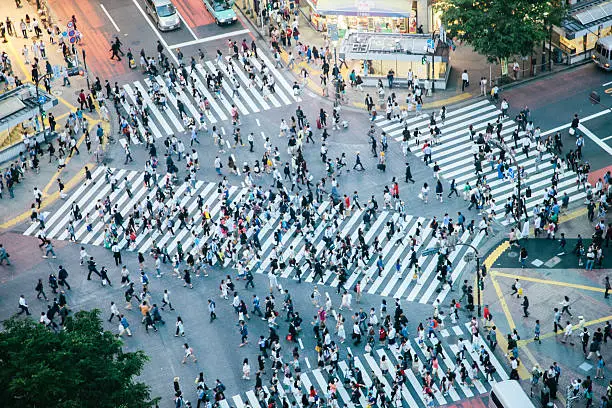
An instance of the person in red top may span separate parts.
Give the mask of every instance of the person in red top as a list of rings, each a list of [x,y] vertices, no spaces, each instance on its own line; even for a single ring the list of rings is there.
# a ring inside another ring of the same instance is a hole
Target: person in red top
[[[80,105],[80,109],[83,110],[85,106],[86,108],[87,106],[87,99],[83,89],[81,89],[79,94],[78,97],[78,101]]]

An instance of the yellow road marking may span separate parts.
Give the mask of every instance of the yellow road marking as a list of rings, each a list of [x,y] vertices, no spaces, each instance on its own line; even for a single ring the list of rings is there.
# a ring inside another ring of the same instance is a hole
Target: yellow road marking
[[[44,197],[48,193],[49,189],[53,186],[54,183],[61,174],[66,167],[57,170],[43,190],[42,192]],[[85,134],[82,134],[76,145],[78,149],[84,141]],[[94,128],[100,121],[96,120],[90,125],[89,131],[91,132]],[[65,163],[67,166],[74,156],[74,155],[66,159]]]
[[[490,271],[493,265],[497,260],[509,247],[509,243],[507,241],[503,241],[498,247],[494,249],[488,257],[484,260],[483,265],[486,266],[487,271]],[[475,283],[473,287],[477,288],[478,283],[477,278],[478,280],[478,274],[476,274],[475,278]],[[477,303],[476,306],[482,306],[484,296],[481,296],[480,303]]]
[[[584,323],[582,327],[586,327],[606,322],[612,320],[612,315],[604,317],[598,319],[592,320]],[[522,348],[529,344],[534,342],[533,338],[529,339],[521,340],[518,342],[519,347]],[[555,336],[555,332],[551,331],[540,336],[540,340],[548,339]],[[557,333],[561,335],[564,333],[561,331]]]
[[[518,360],[520,361],[520,365],[519,365],[517,370],[520,378],[523,379],[529,379],[531,376],[529,370],[525,366],[519,349],[519,356]],[[509,354],[508,347],[507,336],[499,332],[499,328],[498,326],[497,335],[497,340],[499,348],[504,351],[504,354]],[[510,361],[509,357],[506,358]],[[495,325],[493,321],[493,325]],[[486,333],[485,336],[486,339]]]
[[[524,281],[527,281],[552,285],[557,286],[567,287],[584,290],[603,293],[605,292],[605,289],[597,287],[577,284],[559,281],[549,280],[521,275],[509,274],[496,271],[492,271],[492,274],[496,277],[512,278],[513,279],[518,278]]]
[[[438,108],[450,104],[456,103],[465,100],[472,98],[472,93],[462,93],[445,99],[434,101],[423,104],[423,109],[427,109]]]
[[[30,216],[31,212],[27,211],[15,217],[0,225],[0,229],[5,229],[10,228],[16,225],[21,222],[26,221]],[[65,183],[65,191],[69,191],[76,186],[79,185],[85,174],[84,166],[75,176]],[[47,196],[43,198],[41,205],[41,210],[47,207],[55,202],[59,197],[59,191]],[[85,165],[88,166],[90,170],[94,170],[96,167],[96,163],[89,163]]]

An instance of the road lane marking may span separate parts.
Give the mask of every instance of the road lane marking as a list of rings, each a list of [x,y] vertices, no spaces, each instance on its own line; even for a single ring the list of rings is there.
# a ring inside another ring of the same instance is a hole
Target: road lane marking
[[[584,118],[580,118],[580,123],[583,123],[604,115],[609,113],[612,112],[608,109],[601,111],[591,115]],[[541,137],[563,130],[570,127],[572,122],[568,123],[546,131],[541,134]]]
[[[600,140],[605,141],[612,139],[612,135],[607,137],[606,137]]]
[[[184,25],[196,41],[198,38],[193,31],[181,14],[180,14],[177,9],[177,13],[179,16]]]
[[[602,84],[602,86],[607,86],[612,84],[612,81]]]
[[[156,35],[163,46],[168,50],[170,55],[178,65],[179,63],[177,56],[173,53],[171,48],[169,47],[167,43],[158,31],[154,24],[150,20],[145,12],[137,1],[138,0],[131,0],[140,12],[152,30]]]
[[[606,152],[610,155],[612,156],[612,147],[605,143],[592,132],[588,129],[581,123],[580,123],[578,127],[582,132]]]
[[[548,285],[552,285],[578,289],[603,293],[605,292],[605,289],[598,287],[584,285],[567,282],[544,279],[515,274],[511,274],[495,271],[490,272],[496,277],[514,278],[518,278],[524,281],[528,281],[538,283],[542,283]]]
[[[245,34],[251,31],[247,29],[242,29],[244,30],[239,30],[225,33],[217,35],[199,39],[194,35],[195,40],[185,42],[169,46],[169,49],[174,49],[181,48],[206,42],[208,42],[233,36],[237,36],[241,34]]]
[[[117,31],[118,32],[120,32],[120,29],[103,4],[100,4],[100,6]]]

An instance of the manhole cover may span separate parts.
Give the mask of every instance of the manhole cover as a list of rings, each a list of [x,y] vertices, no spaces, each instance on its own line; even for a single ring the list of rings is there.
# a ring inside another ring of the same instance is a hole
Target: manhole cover
[[[61,96],[63,93],[63,91],[59,90],[53,90],[51,91],[52,95],[57,96]]]
[[[519,252],[509,252],[507,255],[508,257],[513,258],[517,258],[519,254],[517,253]]]

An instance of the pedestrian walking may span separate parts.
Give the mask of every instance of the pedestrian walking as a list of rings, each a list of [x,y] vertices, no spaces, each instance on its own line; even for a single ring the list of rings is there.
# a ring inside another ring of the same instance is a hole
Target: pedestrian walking
[[[20,295],[19,301],[18,302],[18,306],[20,310],[18,313],[19,315],[25,312],[27,316],[31,315],[28,305],[24,296],[25,295]]]
[[[0,244],[0,265],[2,265],[6,259],[7,266],[10,265],[11,265],[10,260],[10,256],[9,254],[3,246],[3,244]],[[0,187],[0,199],[1,197],[1,185]]]
[[[570,300],[568,296],[564,296],[564,298],[562,302],[560,302],[560,303],[562,307],[561,312],[561,317],[564,313],[568,312],[567,313],[571,318],[572,314],[570,311],[571,307],[570,304]]]
[[[177,316],[177,319],[175,325],[176,326],[175,337],[179,337],[179,335],[182,337],[186,336],[185,335],[184,324],[182,320],[181,316]]]
[[[215,314],[216,304],[212,299],[208,299],[208,308],[210,316],[210,323],[212,323],[217,317],[216,312]]]
[[[41,296],[41,294],[45,301],[49,300],[48,299],[44,291],[44,286],[41,278],[39,278],[36,286],[35,289],[37,293],[37,299],[40,299]]]
[[[197,359],[194,354],[193,349],[187,344],[189,343],[184,343],[183,348],[184,346],[184,357],[182,361],[182,364],[185,364],[188,358],[191,358],[194,363],[197,362]]]
[[[112,322],[112,320],[115,316],[121,323],[121,315],[116,304],[112,301],[111,300],[110,306],[110,310],[111,314],[108,320],[108,322]]]
[[[66,269],[61,265],[59,265],[58,278],[58,282],[59,286],[66,286],[67,290],[71,290],[71,288],[66,279],[68,278],[68,273]]]
[[[527,296],[525,295],[523,298],[522,306],[523,308],[523,313],[524,313],[523,317],[528,317],[529,315],[528,309],[529,307],[529,301]]]

